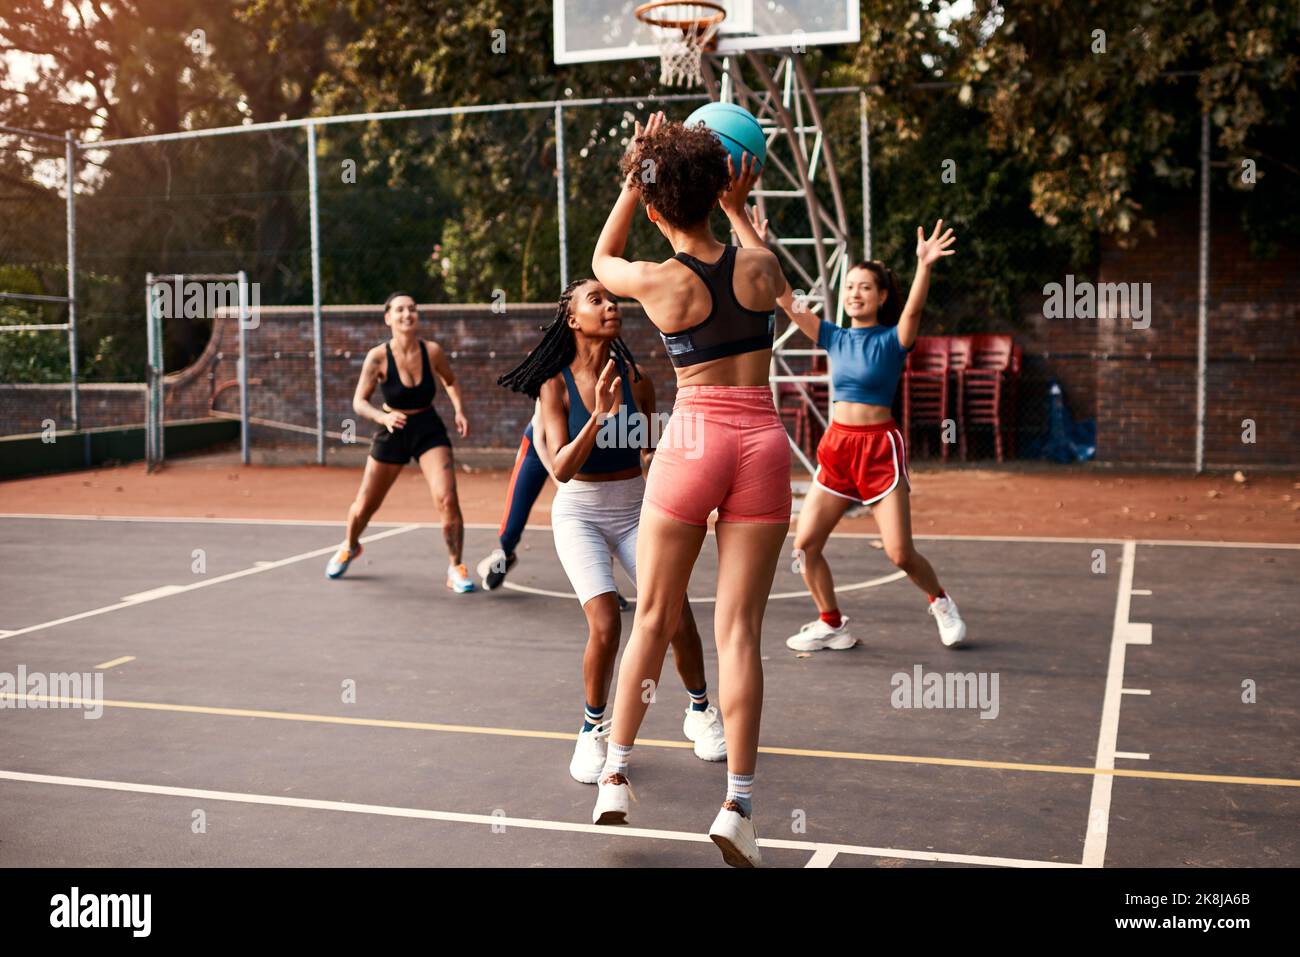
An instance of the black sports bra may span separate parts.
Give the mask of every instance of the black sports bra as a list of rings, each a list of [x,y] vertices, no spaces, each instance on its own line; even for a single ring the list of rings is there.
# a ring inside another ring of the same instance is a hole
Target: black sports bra
[[[738,302],[733,289],[736,248],[728,245],[717,263],[708,264],[685,253],[677,253],[674,258],[688,267],[699,276],[709,290],[712,304],[708,318],[691,328],[674,334],[660,333],[672,366],[680,368],[724,357],[773,348],[775,310],[765,312],[748,309]]]
[[[386,404],[394,410],[423,409],[432,405],[436,391],[436,380],[433,375],[425,345],[421,340],[420,345],[422,364],[422,375],[418,384],[412,387],[404,385],[401,381],[390,342],[386,343],[387,363],[386,377],[380,385]]]

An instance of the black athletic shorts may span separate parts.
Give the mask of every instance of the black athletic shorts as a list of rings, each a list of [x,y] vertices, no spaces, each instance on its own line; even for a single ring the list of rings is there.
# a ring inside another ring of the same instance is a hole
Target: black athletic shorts
[[[382,425],[372,439],[370,455],[380,462],[404,465],[413,458],[417,459],[430,449],[439,446],[452,446],[446,427],[435,409],[431,409],[408,415],[405,426],[392,432]]]

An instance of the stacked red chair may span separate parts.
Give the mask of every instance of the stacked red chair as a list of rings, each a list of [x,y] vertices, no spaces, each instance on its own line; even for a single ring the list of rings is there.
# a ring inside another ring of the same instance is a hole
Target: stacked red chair
[[[960,396],[963,456],[965,445],[965,428],[972,426],[989,426],[992,430],[996,460],[1000,462],[1004,460],[1004,448],[1014,450],[1014,434],[1009,399],[1015,388],[1019,363],[1014,359],[1015,348],[1011,335],[986,334],[972,337],[969,367],[962,372],[962,390]]]
[[[913,443],[913,429],[937,428],[940,438],[940,454],[943,461],[948,459],[948,445],[942,441],[942,426],[948,410],[950,360],[947,340],[943,337],[922,336],[917,338],[914,347],[908,355],[902,379],[903,391],[903,429],[909,448]]]

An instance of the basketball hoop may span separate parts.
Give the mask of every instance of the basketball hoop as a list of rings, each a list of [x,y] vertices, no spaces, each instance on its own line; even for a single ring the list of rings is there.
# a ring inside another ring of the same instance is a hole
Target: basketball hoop
[[[660,83],[664,85],[695,85],[704,81],[701,67],[702,53],[716,49],[717,32],[726,15],[726,9],[719,4],[702,0],[687,2],[680,0],[657,0],[640,5],[634,12],[637,19],[653,28],[660,53],[661,65]]]

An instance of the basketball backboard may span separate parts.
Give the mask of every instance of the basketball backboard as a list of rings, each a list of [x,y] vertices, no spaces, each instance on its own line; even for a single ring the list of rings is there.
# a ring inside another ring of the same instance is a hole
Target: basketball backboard
[[[841,43],[856,43],[860,39],[859,0],[717,0],[728,12],[718,32],[718,53],[724,55],[750,49],[773,49]],[[633,12],[645,0],[554,0],[554,59],[557,64],[657,57],[659,52],[654,29],[638,21]]]

